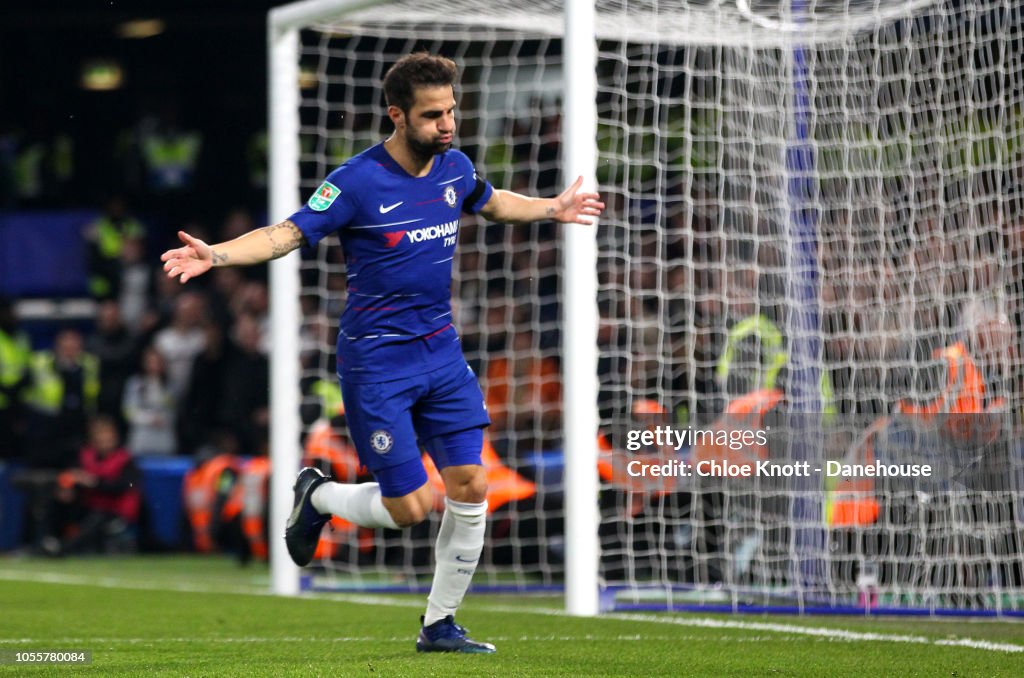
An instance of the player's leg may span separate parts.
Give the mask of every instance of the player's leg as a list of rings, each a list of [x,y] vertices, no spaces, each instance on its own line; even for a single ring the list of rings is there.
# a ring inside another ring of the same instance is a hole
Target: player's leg
[[[322,526],[334,515],[362,527],[397,529],[416,525],[426,517],[432,505],[432,491],[426,480],[421,461],[417,459],[398,466],[376,471],[377,482],[350,484],[333,482],[317,469],[308,467],[301,470],[295,485],[295,503],[286,528],[286,541],[291,558],[300,566],[308,565],[315,552]],[[423,475],[423,482],[412,490],[414,480],[419,475]],[[389,492],[399,496],[388,496]]]
[[[435,570],[422,627],[417,643],[418,651],[448,651],[482,653],[495,652],[492,645],[471,640],[464,628],[455,623],[454,617],[472,581],[484,544],[487,512],[486,491],[486,472],[479,462],[483,436],[481,427],[435,437],[426,443],[426,448],[438,465],[450,460],[460,462],[439,469],[446,486],[445,508],[435,545]]]
[[[435,572],[423,623],[428,625],[455,614],[472,580],[484,544],[487,512],[485,471],[481,465],[462,464],[439,469],[446,486],[445,508],[435,547]],[[478,428],[439,437],[430,442],[433,446],[446,445],[449,449],[478,450],[470,453],[479,458],[479,447],[482,443],[482,429]]]
[[[396,529],[417,524],[425,518],[432,504],[432,495],[422,463],[409,409],[424,387],[413,379],[381,384],[342,384],[350,434],[362,464],[372,472],[377,482],[350,484],[332,482],[316,469],[307,468],[300,471],[295,487],[295,504],[286,528],[286,543],[293,560],[301,566],[310,563],[322,528],[332,514],[363,527]]]
[[[455,623],[454,616],[472,580],[484,545],[487,511],[487,478],[481,460],[484,427],[489,423],[479,386],[472,371],[466,365],[456,365],[435,375],[430,394],[418,403],[414,411],[414,422],[426,449],[433,459],[445,483],[446,491],[445,508],[435,547],[435,571],[417,647],[418,651],[448,651],[486,653],[494,652],[494,646],[469,639],[464,628]]]
[[[354,484],[327,482],[316,488],[311,497],[311,503],[320,513],[334,515],[360,526],[373,528],[380,527],[395,529],[414,526],[425,519],[432,506],[432,491],[423,474],[423,481],[418,488],[407,491],[419,479],[422,463],[417,459],[399,466],[383,469],[376,472],[377,481]]]

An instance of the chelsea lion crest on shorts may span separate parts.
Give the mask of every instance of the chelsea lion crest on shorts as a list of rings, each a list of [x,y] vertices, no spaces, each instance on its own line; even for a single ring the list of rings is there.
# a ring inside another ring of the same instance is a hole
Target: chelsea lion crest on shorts
[[[374,450],[379,454],[383,455],[389,452],[393,445],[393,437],[387,430],[375,430],[370,437],[370,443]]]

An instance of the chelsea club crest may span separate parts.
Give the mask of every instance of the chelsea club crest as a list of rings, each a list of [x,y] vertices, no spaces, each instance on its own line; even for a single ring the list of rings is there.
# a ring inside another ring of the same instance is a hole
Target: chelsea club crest
[[[445,187],[444,194],[444,199],[448,206],[455,208],[457,201],[457,194],[453,186],[450,185]]]
[[[393,445],[393,437],[387,430],[376,430],[371,434],[370,439],[371,445],[376,452],[383,455],[389,452]]]

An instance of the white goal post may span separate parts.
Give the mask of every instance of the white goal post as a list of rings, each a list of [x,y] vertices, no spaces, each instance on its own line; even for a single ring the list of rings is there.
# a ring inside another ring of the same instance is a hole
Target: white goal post
[[[564,592],[568,611],[587,616],[606,609],[1024,615],[1024,122],[1024,0],[308,0],[274,9],[269,16],[271,220],[287,217],[332,168],[389,133],[379,82],[394,60],[417,49],[440,53],[460,64],[458,145],[496,187],[551,196],[581,174],[608,205],[597,227],[486,225],[464,217],[454,266],[453,315],[494,420],[485,447],[520,492],[494,498],[488,539],[473,586],[479,590]],[[314,385],[333,382],[334,332],[346,289],[337,240],[272,263],[272,534],[281,535],[291,504],[291,482],[315,428],[345,432]],[[303,588],[422,591],[428,583],[435,519],[403,533],[335,526],[314,566],[300,574],[277,538],[270,541],[274,592],[291,595]],[[893,467],[897,476],[851,478],[830,468]],[[764,444],[715,442],[714,434],[770,433]],[[661,465],[677,475],[637,477],[627,470]],[[898,475],[928,465],[932,475]],[[765,476],[741,476],[764,462]]]

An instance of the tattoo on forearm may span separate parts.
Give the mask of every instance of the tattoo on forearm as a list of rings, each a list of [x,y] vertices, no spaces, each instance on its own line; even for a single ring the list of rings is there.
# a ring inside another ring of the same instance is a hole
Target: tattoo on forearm
[[[557,210],[553,207],[550,206],[546,208],[546,216],[548,217],[552,217],[555,215],[556,211]]]
[[[271,241],[272,249],[272,258],[275,259],[279,258],[299,247],[304,243],[305,239],[300,229],[292,221],[286,220],[277,224],[265,227],[263,231]]]
[[[228,255],[220,252],[214,249],[211,250],[212,262],[213,266],[222,266],[227,265],[229,259]]]

